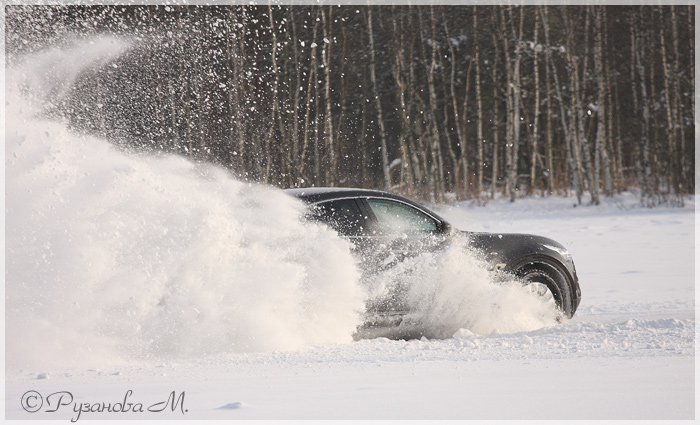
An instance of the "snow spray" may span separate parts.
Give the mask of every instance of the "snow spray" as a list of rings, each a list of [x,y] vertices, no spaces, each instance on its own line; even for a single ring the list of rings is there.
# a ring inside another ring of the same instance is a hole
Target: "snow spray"
[[[370,299],[380,299],[398,293],[402,294],[404,306],[409,312],[399,327],[398,333],[421,334],[430,338],[449,338],[462,329],[476,334],[507,333],[533,330],[556,324],[559,313],[553,308],[553,304],[537,296],[520,281],[509,275],[494,273],[478,252],[470,249],[467,236],[455,234],[446,249],[435,252],[427,252],[406,260],[370,278],[365,283]]]
[[[105,36],[62,49],[53,49],[28,57],[8,71],[6,146],[6,367],[75,366],[168,357],[184,358],[227,352],[292,349],[311,345],[349,342],[364,310],[364,293],[358,283],[359,275],[349,244],[327,228],[300,220],[304,207],[301,202],[272,187],[236,181],[224,170],[211,165],[193,163],[181,157],[125,154],[103,139],[71,133],[65,124],[42,119],[42,108],[67,92],[83,68],[107,65],[130,47],[125,41]]]

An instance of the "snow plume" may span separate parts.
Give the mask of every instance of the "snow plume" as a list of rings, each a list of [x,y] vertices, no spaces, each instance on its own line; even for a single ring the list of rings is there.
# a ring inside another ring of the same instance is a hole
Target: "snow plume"
[[[401,294],[402,308],[412,311],[400,325],[409,334],[421,333],[429,337],[446,338],[452,336],[457,331],[479,334],[502,333],[529,331],[556,324],[559,315],[553,304],[537,296],[519,281],[512,279],[507,275],[493,273],[476,252],[468,248],[468,238],[457,235],[451,242],[447,249],[419,255],[383,272],[372,279],[369,291],[376,300]]]
[[[8,88],[9,96],[15,103],[7,107],[16,109],[21,108],[21,113],[25,118],[29,118],[33,115],[45,112],[55,107],[68,96],[80,74],[87,70],[106,66],[109,62],[113,61],[130,48],[130,44],[124,39],[106,36],[85,40],[64,40],[65,47],[52,47],[41,53],[28,56],[8,73]],[[17,97],[21,91],[21,99]]]
[[[358,283],[359,274],[348,244],[325,227],[302,222],[300,202],[273,188],[237,181],[221,169],[172,156],[129,155],[117,150],[104,140],[73,134],[62,124],[40,118],[46,100],[65,95],[82,70],[109,63],[128,48],[127,42],[103,37],[63,50],[50,50],[27,58],[8,71],[6,137],[6,368],[39,368],[95,365],[147,359],[186,358],[216,353],[284,349],[350,341],[364,308],[364,293]]]

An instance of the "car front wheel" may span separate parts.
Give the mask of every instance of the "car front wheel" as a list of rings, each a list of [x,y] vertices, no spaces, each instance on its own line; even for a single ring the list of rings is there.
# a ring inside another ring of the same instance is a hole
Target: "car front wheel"
[[[531,291],[535,293],[539,296],[546,302],[551,302],[569,318],[572,316],[572,300],[570,287],[564,274],[554,265],[542,262],[530,262],[518,268],[515,273]]]

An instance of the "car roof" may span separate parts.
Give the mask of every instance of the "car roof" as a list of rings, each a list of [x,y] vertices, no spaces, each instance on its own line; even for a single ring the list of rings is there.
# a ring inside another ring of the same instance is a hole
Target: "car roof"
[[[328,200],[353,197],[375,197],[388,198],[406,201],[408,200],[398,195],[376,190],[353,188],[327,187],[310,187],[308,188],[300,188],[286,189],[285,192],[302,200],[307,203],[315,203]]]
[[[310,187],[308,188],[300,188],[286,189],[285,192],[290,195],[294,196],[308,204],[313,204],[335,199],[372,197],[397,200],[411,205],[427,213],[444,222],[446,221],[431,210],[411,200],[399,195],[383,191],[355,188],[327,187]]]

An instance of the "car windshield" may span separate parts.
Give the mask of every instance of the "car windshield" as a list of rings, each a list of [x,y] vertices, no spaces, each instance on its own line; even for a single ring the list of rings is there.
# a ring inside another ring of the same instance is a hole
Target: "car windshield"
[[[400,202],[390,200],[369,198],[367,201],[377,220],[378,230],[383,233],[414,233],[436,232],[439,227],[437,221],[431,217],[415,208]]]

